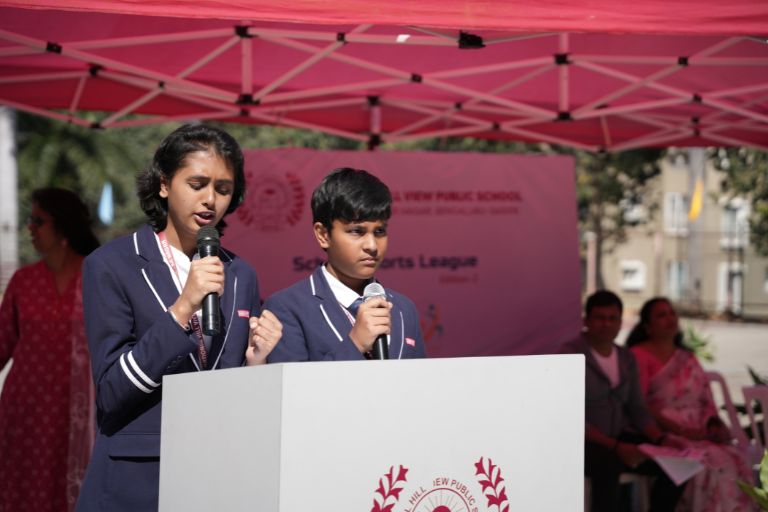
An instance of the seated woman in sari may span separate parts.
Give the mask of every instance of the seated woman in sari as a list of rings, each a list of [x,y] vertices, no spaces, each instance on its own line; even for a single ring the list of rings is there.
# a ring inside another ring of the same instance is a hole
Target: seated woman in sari
[[[750,500],[736,485],[738,479],[751,483],[752,475],[743,455],[731,442],[730,432],[718,415],[705,373],[692,352],[683,347],[677,314],[669,301],[664,298],[655,298],[646,302],[641,310],[640,320],[628,337],[627,343],[636,358],[641,388],[650,411],[657,421],[667,432],[689,439],[691,447],[702,454],[702,462],[706,469],[697,475],[686,487],[685,493],[678,506],[678,510],[723,512],[752,510]]]

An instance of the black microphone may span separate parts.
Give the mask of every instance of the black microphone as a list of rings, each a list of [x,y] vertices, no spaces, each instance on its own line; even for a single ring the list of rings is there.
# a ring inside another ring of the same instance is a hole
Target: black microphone
[[[386,334],[381,334],[375,339],[372,349],[372,359],[381,360],[389,359],[388,347]],[[363,297],[364,302],[371,299],[380,297],[386,299],[386,293],[383,287],[379,283],[373,282],[365,286]]]
[[[219,310],[220,300],[218,293],[213,292],[206,295],[203,300],[202,311],[202,329],[204,334],[211,336],[217,335],[220,331],[220,314]],[[219,256],[220,243],[219,234],[215,227],[208,226],[204,226],[198,231],[197,238],[198,255],[202,258],[209,256]]]

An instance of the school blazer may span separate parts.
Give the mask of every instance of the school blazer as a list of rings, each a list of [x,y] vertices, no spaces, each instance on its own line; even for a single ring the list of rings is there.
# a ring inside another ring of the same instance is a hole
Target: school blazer
[[[283,325],[282,338],[268,357],[268,362],[363,360],[363,356],[349,337],[352,325],[342,306],[336,299],[319,266],[310,276],[272,295],[265,303],[264,307],[276,315]],[[389,340],[389,359],[426,358],[424,343],[415,306],[408,298],[386,288],[387,299],[394,304],[391,311],[392,325]]]
[[[162,384],[165,375],[199,371],[196,335],[187,333],[172,317],[168,309],[179,296],[168,266],[163,260],[153,230],[147,225],[132,235],[118,239],[96,250],[85,259],[83,270],[83,294],[84,314],[96,393],[98,431],[94,451],[78,501],[78,510],[142,510],[156,505],[158,492],[157,470],[159,466]],[[259,290],[255,273],[249,265],[228,251],[222,250],[220,257],[225,267],[225,290],[220,302],[222,332],[213,338],[208,356],[208,370],[243,366],[249,331],[249,317],[259,313]]]

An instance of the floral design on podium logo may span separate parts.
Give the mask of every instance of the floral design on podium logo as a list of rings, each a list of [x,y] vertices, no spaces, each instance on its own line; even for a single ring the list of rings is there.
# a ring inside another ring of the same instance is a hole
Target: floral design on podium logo
[[[509,512],[509,507],[505,488],[502,484],[503,480],[500,468],[493,464],[492,460],[488,457],[488,465],[487,469],[483,462],[483,457],[475,464],[476,471],[475,475],[478,476],[478,480],[482,487],[482,491],[487,499],[489,507],[495,506],[499,512]]]
[[[482,509],[470,485],[458,479],[444,476],[436,477],[426,486],[422,485],[406,494],[401,510],[405,512],[482,512],[509,512],[509,505],[500,468],[488,457],[487,464],[482,456],[474,465],[476,478],[482,492],[487,501],[487,508]],[[401,465],[395,476],[394,465],[379,481],[371,512],[394,512],[405,487],[408,469]]]
[[[304,210],[305,198],[304,188],[299,177],[291,173],[286,173],[282,176],[276,174],[262,173],[255,175],[251,171],[246,171],[246,179],[248,190],[244,202],[236,212],[238,219],[247,226],[255,228],[260,231],[276,232],[297,224],[301,218]]]
[[[394,472],[394,467],[390,467],[389,471],[379,480],[379,485],[376,490],[377,497],[374,498],[374,505],[370,512],[388,512],[392,511],[394,506],[397,502],[403,489],[402,485],[398,486],[398,484],[406,482],[406,477],[408,469],[401,465],[395,477]]]

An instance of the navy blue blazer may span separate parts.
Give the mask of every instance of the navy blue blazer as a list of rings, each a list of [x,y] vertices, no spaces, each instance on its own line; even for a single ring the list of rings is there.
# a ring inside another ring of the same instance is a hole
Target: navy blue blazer
[[[85,259],[83,269],[83,295],[84,313],[96,392],[98,434],[77,506],[77,511],[140,511],[157,509],[159,468],[162,383],[165,375],[199,371],[196,335],[187,333],[173,318],[168,310],[179,296],[168,265],[164,262],[152,228],[145,226],[131,236],[122,237],[99,248]],[[225,269],[225,291],[220,300],[222,332],[213,338],[208,357],[209,369],[236,367],[243,365],[249,334],[249,317],[259,313],[259,291],[255,272],[249,265],[228,251],[222,250],[221,258]]]
[[[264,307],[276,315],[283,325],[282,337],[268,357],[268,363],[304,361],[360,360],[365,358],[349,336],[352,325],[342,306],[336,299],[320,266],[310,276],[276,293],[266,300]],[[409,298],[386,288],[387,299],[393,303],[391,333],[389,337],[389,359],[421,358],[426,357],[425,349],[416,308]]]

